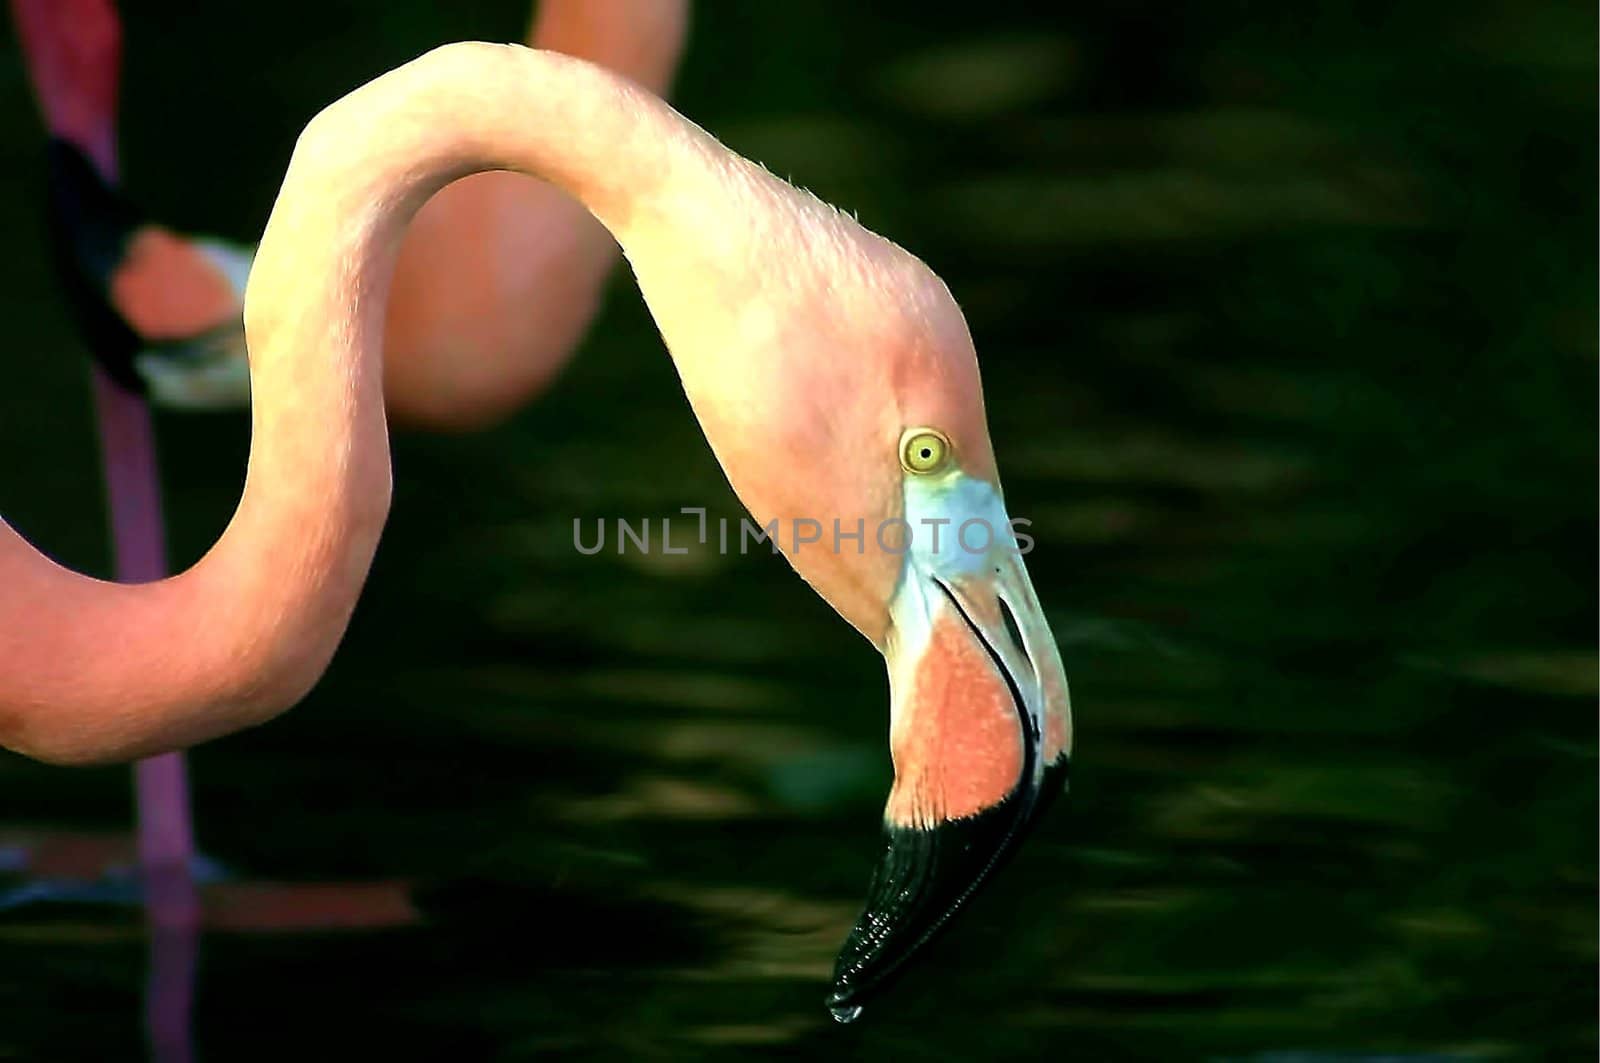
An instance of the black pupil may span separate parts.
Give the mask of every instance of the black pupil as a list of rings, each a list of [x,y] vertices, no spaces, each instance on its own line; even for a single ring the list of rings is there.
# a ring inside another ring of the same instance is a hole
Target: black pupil
[[[925,447],[920,451],[921,457],[925,460],[931,457],[931,449]]]

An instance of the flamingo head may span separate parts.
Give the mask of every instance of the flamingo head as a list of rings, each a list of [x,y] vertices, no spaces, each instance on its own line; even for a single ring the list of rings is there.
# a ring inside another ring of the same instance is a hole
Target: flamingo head
[[[730,210],[685,234],[673,259],[629,252],[647,299],[676,360],[685,389],[732,487],[801,576],[884,654],[890,679],[890,742],[895,778],[884,815],[885,845],[866,906],[840,954],[828,1005],[840,1021],[852,1020],[1005,859],[1064,782],[1072,738],[1068,690],[1057,648],[1035,594],[1004,502],[987,427],[976,355],[962,313],[944,285],[923,262],[832,209],[752,166],[739,183],[745,214]]]

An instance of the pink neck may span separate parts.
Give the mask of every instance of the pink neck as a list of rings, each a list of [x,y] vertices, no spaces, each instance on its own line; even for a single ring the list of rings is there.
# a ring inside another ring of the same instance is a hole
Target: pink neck
[[[383,312],[400,238],[411,216],[431,194],[458,177],[485,169],[514,169],[553,181],[584,202],[634,252],[660,258],[682,240],[645,240],[679,204],[712,198],[726,178],[715,143],[638,87],[576,59],[502,46],[452,44],[379,79],[314,118],[301,136],[252,269],[245,311],[253,399],[251,452],[240,506],[217,544],[186,573],[138,585],[101,584],[54,565],[0,523],[0,744],[55,762],[122,760],[190,745],[263,721],[295,703],[320,677],[343,635],[373,557],[389,506],[390,476],[382,385]]]

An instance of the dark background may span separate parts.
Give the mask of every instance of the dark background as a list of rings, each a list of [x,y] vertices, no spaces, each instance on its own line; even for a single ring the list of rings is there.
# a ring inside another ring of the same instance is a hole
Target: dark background
[[[396,438],[396,506],[345,648],[307,703],[266,728],[205,746],[191,758],[202,848],[245,875],[296,880],[404,877],[421,883],[426,925],[401,932],[207,938],[196,1029],[205,1059],[733,1057],[1319,1059],[1385,1054],[1479,1059],[1593,1058],[1596,1002],[1595,15],[1592,4],[759,3],[702,4],[675,101],[713,133],[918,253],[945,278],[970,317],[1011,510],[1036,522],[1031,567],[1072,679],[1078,734],[1073,796],[911,979],[852,1028],[835,1027],[820,1006],[832,957],[862,899],[888,779],[882,663],[775,558],[576,556],[571,518],[665,516],[688,504],[738,514],[626,275],[568,374],[506,427],[477,436]],[[128,4],[123,170],[133,195],[176,228],[250,239],[261,229],[299,125],[337,94],[447,38],[521,36],[520,3],[323,0],[252,5]],[[71,565],[105,574],[109,558],[84,363],[47,263],[40,135],[8,25],[0,49],[0,315],[11,338],[0,378],[0,512],[42,548]],[[16,912],[0,920],[0,1058],[136,1058],[143,945],[131,911]],[[247,445],[246,417],[160,415],[174,565],[191,564],[221,531],[238,497]],[[0,823],[117,831],[131,814],[126,770],[65,771],[0,756]]]

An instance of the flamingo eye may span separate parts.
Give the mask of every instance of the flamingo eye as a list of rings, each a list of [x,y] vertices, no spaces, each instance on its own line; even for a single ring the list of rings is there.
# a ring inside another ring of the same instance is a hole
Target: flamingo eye
[[[906,471],[914,474],[925,475],[943,470],[949,462],[952,448],[949,440],[941,431],[927,427],[910,428],[902,435],[900,451],[901,462]]]

